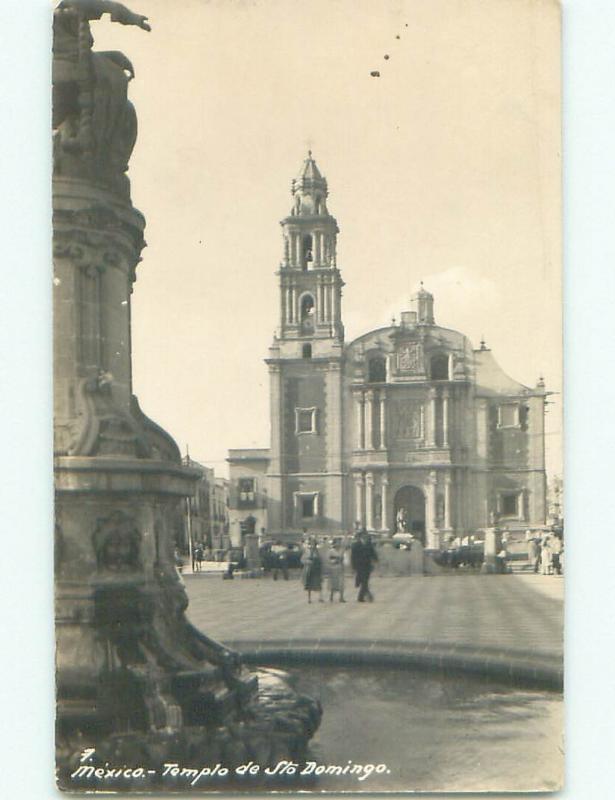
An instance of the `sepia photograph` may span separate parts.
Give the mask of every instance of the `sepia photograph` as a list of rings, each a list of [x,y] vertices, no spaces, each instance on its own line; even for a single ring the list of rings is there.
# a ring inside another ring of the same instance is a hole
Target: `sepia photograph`
[[[561,8],[551,0],[314,0],[308,5],[277,0],[131,0],[60,0],[53,9],[52,110],[56,778],[59,789],[74,793],[245,793],[556,792],[564,783],[563,645],[565,552],[562,373]]]

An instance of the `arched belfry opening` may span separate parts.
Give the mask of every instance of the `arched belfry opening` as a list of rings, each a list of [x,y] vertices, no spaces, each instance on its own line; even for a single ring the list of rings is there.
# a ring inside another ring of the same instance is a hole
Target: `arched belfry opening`
[[[314,299],[311,294],[307,293],[301,298],[300,311],[300,316],[301,328],[303,333],[311,333],[314,329],[314,314],[315,306]]]
[[[302,245],[303,243],[303,261],[302,266],[304,270],[309,268],[310,263],[313,262],[313,238],[311,234],[306,234],[303,237]]]

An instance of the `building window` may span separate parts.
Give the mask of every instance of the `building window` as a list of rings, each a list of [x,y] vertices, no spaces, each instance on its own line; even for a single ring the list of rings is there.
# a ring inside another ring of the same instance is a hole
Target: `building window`
[[[520,424],[519,405],[516,403],[506,403],[498,406],[498,417],[497,428],[519,428]]]
[[[309,518],[313,518],[315,515],[314,510],[315,502],[315,498],[312,496],[308,497],[301,497],[301,514],[303,519]]]
[[[312,345],[308,343],[309,344],[304,344],[302,348],[302,357],[305,359],[311,359],[312,357]]]
[[[255,487],[253,478],[241,478],[238,483],[239,497],[239,506],[244,507],[253,506],[255,502]]]
[[[296,434],[307,434],[316,433],[316,407],[311,408],[296,408],[295,412]]]
[[[503,492],[498,495],[498,508],[499,516],[503,518],[509,518],[522,519],[522,492],[515,491],[513,492]]]
[[[448,355],[436,355],[431,358],[430,366],[431,378],[433,380],[449,380],[449,359]]]
[[[319,515],[319,492],[295,492],[295,506],[299,521],[313,519]]]
[[[368,366],[368,382],[386,382],[386,362],[384,357],[380,356],[376,356],[369,359]]]

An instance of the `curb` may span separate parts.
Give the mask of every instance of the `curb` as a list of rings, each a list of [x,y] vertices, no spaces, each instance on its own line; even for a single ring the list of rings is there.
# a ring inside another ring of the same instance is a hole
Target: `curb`
[[[249,640],[231,640],[223,642],[226,646],[240,653],[245,663],[261,666],[291,665],[352,667],[359,666],[421,669],[455,674],[464,673],[493,678],[509,684],[563,691],[563,658],[552,654],[465,645],[446,645],[422,642],[397,642],[368,640],[347,642],[321,639],[317,640],[273,640],[269,641]]]

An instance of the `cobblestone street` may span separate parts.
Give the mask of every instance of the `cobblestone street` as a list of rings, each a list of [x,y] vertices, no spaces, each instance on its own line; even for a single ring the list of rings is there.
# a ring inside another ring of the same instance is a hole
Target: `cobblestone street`
[[[371,584],[376,598],[373,604],[356,602],[356,595],[351,576],[346,577],[346,603],[308,603],[297,574],[288,581],[264,579],[222,581],[221,576],[197,575],[184,576],[191,603],[187,612],[191,620],[208,635],[223,642],[262,641],[314,642],[384,640],[502,651],[521,657],[547,656],[560,659],[563,646],[563,578],[550,576],[522,575],[492,576],[466,575],[425,578],[397,578],[375,577]]]

